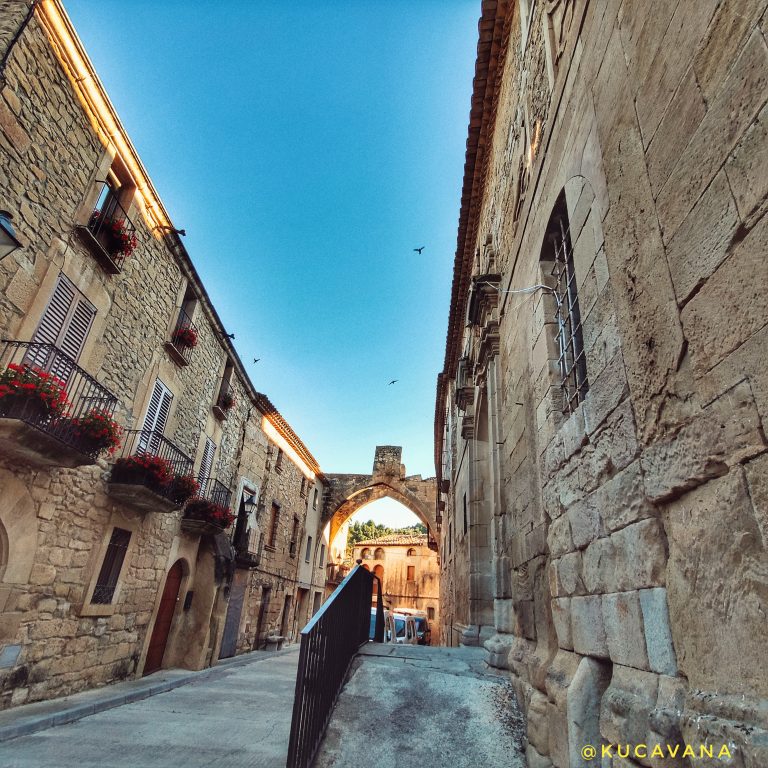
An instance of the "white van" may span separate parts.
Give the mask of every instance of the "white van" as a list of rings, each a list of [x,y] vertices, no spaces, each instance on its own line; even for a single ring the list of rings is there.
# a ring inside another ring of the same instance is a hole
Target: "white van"
[[[394,621],[395,637],[395,642],[399,644],[418,644],[418,636],[416,624],[414,617],[402,614],[393,613],[392,617]]]

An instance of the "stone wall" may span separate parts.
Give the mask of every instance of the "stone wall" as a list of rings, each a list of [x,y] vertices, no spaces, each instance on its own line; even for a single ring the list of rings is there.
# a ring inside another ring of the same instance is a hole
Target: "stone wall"
[[[579,749],[586,745],[650,744],[730,744],[735,767],[764,765],[768,679],[762,657],[768,640],[765,469],[768,374],[763,363],[768,315],[764,253],[766,196],[765,86],[768,79],[765,2],[638,3],[562,0],[535,4],[525,35],[517,2],[484,6],[475,90],[485,101],[474,110],[471,135],[484,137],[465,185],[451,320],[469,315],[471,326],[451,332],[436,422],[439,479],[449,481],[441,530],[443,637],[447,642],[484,643],[492,664],[509,669],[528,717],[529,766],[586,766]],[[553,284],[546,261],[548,227],[564,204],[568,219],[589,389],[572,414],[563,409],[553,293],[528,287]],[[663,761],[637,755],[602,765],[661,765]],[[463,535],[463,495],[469,502],[468,533]]]

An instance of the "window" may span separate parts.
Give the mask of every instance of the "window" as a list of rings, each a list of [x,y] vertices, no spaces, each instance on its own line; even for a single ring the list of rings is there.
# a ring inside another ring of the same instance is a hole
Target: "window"
[[[306,477],[302,476],[301,483],[300,494],[302,498],[306,498],[308,496],[309,486],[309,481]]]
[[[267,546],[274,550],[275,546],[278,528],[280,512],[280,505],[272,501],[269,534]]]
[[[318,568],[324,568],[325,552],[326,549],[325,544],[321,544],[320,554],[319,559]]]
[[[276,457],[275,462],[275,469],[278,473],[282,471],[283,461],[283,453],[282,449],[278,448]]]
[[[385,552],[383,548],[379,547],[374,551],[374,559],[380,560],[385,558]]]
[[[410,565],[408,566],[407,567],[407,581],[415,581],[415,566]]]
[[[74,286],[64,275],[60,274],[48,305],[33,336],[32,341],[38,344],[51,344],[61,350],[73,360],[78,361],[97,310]],[[31,347],[24,362],[28,364],[42,367],[65,381],[72,367],[64,358],[53,358],[47,348],[39,348]]]
[[[114,527],[90,603],[101,604],[110,604],[113,598],[131,535],[130,531]]]
[[[428,620],[433,621],[434,621],[435,617],[435,611],[434,607],[428,605],[427,610],[427,616]]]
[[[568,215],[564,192],[560,194],[551,217],[542,251],[542,270],[553,278],[553,285],[556,307],[555,318],[559,379],[562,396],[562,413],[571,414],[583,400],[588,390],[586,363],[579,306]]]
[[[308,535],[307,540],[305,555],[305,562],[308,563],[310,562],[312,543],[312,537]]]
[[[407,556],[409,557],[413,557],[417,555],[416,549],[412,548],[409,548],[407,552]]]
[[[203,453],[197,478],[202,490],[207,484],[211,476],[212,467],[217,445],[211,438],[206,437],[205,447]]]
[[[227,413],[235,404],[234,391],[232,382],[234,371],[234,366],[231,360],[227,359],[215,404],[214,414],[220,419],[225,418]]]
[[[313,500],[313,509],[317,509],[318,503],[318,489],[316,488],[314,489]]]
[[[370,559],[371,557],[371,553],[370,549],[366,547],[362,549],[360,555],[362,559]]]
[[[177,365],[184,366],[190,363],[193,349],[198,345],[198,330],[193,322],[193,317],[198,301],[197,297],[191,285],[187,285],[183,300],[170,336],[170,342],[165,345],[171,357]]]
[[[296,552],[298,538],[298,534],[300,522],[298,517],[294,516],[291,538],[289,548],[289,552],[291,556],[295,556]]]
[[[466,534],[468,530],[468,516],[467,503],[466,492],[463,495],[463,533]]]

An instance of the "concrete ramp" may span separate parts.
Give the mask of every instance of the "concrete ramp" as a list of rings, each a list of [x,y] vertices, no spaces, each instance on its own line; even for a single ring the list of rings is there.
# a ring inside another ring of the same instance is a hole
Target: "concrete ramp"
[[[407,765],[422,768],[502,768],[525,768],[524,727],[512,688],[505,676],[488,669],[481,648],[442,648],[384,645],[369,643],[354,661],[349,678],[340,695],[314,768],[365,766],[369,768],[402,768]]]

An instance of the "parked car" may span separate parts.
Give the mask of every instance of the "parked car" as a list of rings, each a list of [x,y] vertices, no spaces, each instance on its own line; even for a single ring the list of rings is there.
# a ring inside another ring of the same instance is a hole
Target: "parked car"
[[[383,642],[388,643],[392,643],[396,642],[396,634],[395,623],[392,614],[389,610],[384,609],[384,637]],[[371,608],[371,614],[369,634],[369,641],[373,641],[375,637],[376,621],[376,608]]]
[[[427,612],[423,610],[410,608],[395,608],[393,612],[414,617],[418,639],[418,644],[423,645],[431,645],[431,628],[427,616]]]
[[[402,614],[391,614],[394,620],[395,636],[395,642],[399,644],[418,644],[418,638],[416,625],[414,617]]]

